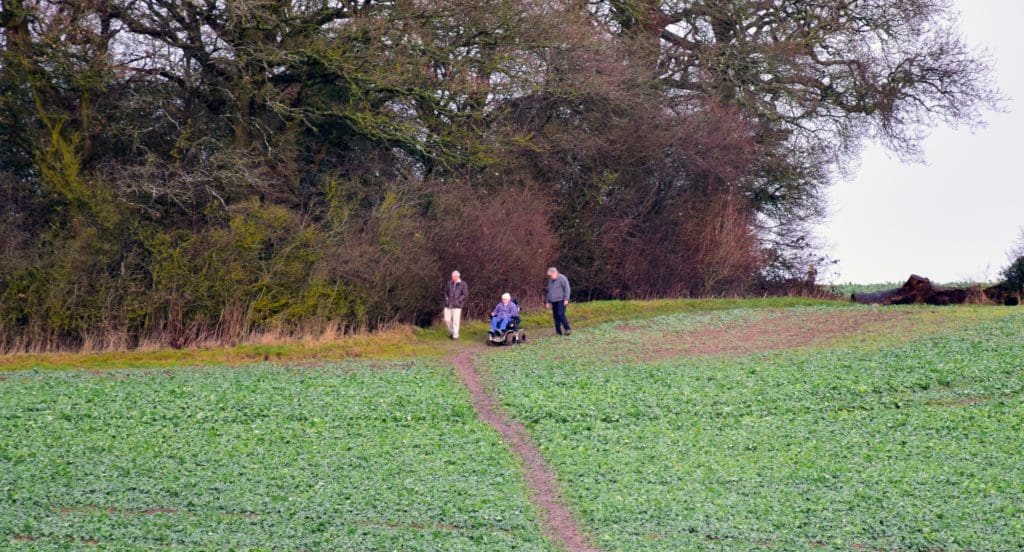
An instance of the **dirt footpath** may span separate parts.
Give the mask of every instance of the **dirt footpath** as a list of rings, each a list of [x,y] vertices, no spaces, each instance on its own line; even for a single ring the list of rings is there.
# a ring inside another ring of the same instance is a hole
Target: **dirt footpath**
[[[736,356],[779,350],[826,346],[859,336],[882,332],[908,333],[907,328],[900,328],[902,322],[911,320],[914,314],[906,311],[887,311],[841,310],[823,311],[796,311],[779,313],[762,318],[734,321],[678,332],[644,328],[625,324],[617,327],[625,335],[631,334],[629,356],[631,360],[650,361],[683,356],[729,355]],[[624,347],[612,337],[596,354],[613,357]]]
[[[765,318],[732,323],[681,334],[665,336],[660,346],[651,351],[659,357],[666,354],[673,356],[728,355],[742,355],[768,351],[826,345],[845,338],[865,333],[875,326],[907,317],[908,313],[901,311],[878,311],[833,310],[817,312],[790,312]]]
[[[530,499],[540,510],[544,532],[547,536],[570,552],[596,551],[562,499],[554,472],[547,464],[536,445],[529,436],[524,426],[512,420],[500,410],[495,399],[488,394],[475,365],[471,351],[464,351],[451,359],[457,374],[469,391],[472,404],[479,418],[495,429],[503,438],[522,463]]]

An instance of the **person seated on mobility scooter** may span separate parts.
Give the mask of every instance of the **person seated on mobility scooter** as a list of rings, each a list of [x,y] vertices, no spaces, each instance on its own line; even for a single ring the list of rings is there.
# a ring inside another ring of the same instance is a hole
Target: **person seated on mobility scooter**
[[[491,329],[488,336],[488,344],[511,344],[524,342],[526,338],[525,332],[519,328],[520,320],[520,311],[517,301],[511,298],[510,293],[503,293],[501,300],[491,312]]]
[[[519,313],[519,308],[517,304],[512,302],[510,293],[505,293],[501,296],[501,300],[491,312],[491,335],[506,330],[509,324]]]

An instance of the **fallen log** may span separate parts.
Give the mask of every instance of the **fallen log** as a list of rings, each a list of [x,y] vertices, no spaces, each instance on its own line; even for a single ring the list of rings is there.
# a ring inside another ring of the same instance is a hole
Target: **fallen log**
[[[917,275],[911,275],[907,281],[899,288],[868,293],[851,293],[851,300],[856,303],[867,304],[895,305],[910,304],[949,305],[971,303],[985,303],[990,302],[1009,305],[1019,303],[1019,292],[1015,295],[1002,284],[983,289],[977,286],[962,288],[947,288],[936,286],[927,278]]]
[[[899,288],[870,293],[855,293],[851,294],[851,300],[858,303],[891,305],[908,304],[924,302],[925,298],[934,292],[934,287],[929,279],[916,275],[911,275],[909,279]]]

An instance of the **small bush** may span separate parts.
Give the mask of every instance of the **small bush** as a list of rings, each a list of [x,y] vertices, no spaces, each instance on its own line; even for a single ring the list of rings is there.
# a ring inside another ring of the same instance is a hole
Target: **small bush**
[[[1011,264],[1004,269],[1002,275],[1005,280],[1007,285],[1013,289],[1019,291],[1024,291],[1024,256],[1020,256],[1014,260]]]

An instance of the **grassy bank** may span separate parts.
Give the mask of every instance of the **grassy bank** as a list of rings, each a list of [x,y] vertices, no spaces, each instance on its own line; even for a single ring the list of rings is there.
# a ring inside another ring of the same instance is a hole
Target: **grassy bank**
[[[266,361],[282,363],[329,361],[358,358],[388,360],[427,357],[439,358],[451,354],[460,344],[451,343],[444,328],[438,325],[426,329],[404,325],[373,333],[350,335],[330,340],[274,340],[270,342],[200,348],[140,350],[79,353],[18,354],[0,356],[0,371],[31,369],[97,369],[152,367],[237,365]],[[613,320],[629,320],[673,313],[731,309],[741,307],[758,309],[841,303],[802,298],[782,297],[757,299],[670,299],[647,301],[597,301],[570,305],[569,315],[574,326],[581,329]],[[463,341],[483,343],[488,327],[486,321],[464,321],[461,337]],[[523,314],[526,330],[547,331],[550,325],[548,311],[534,310]]]

